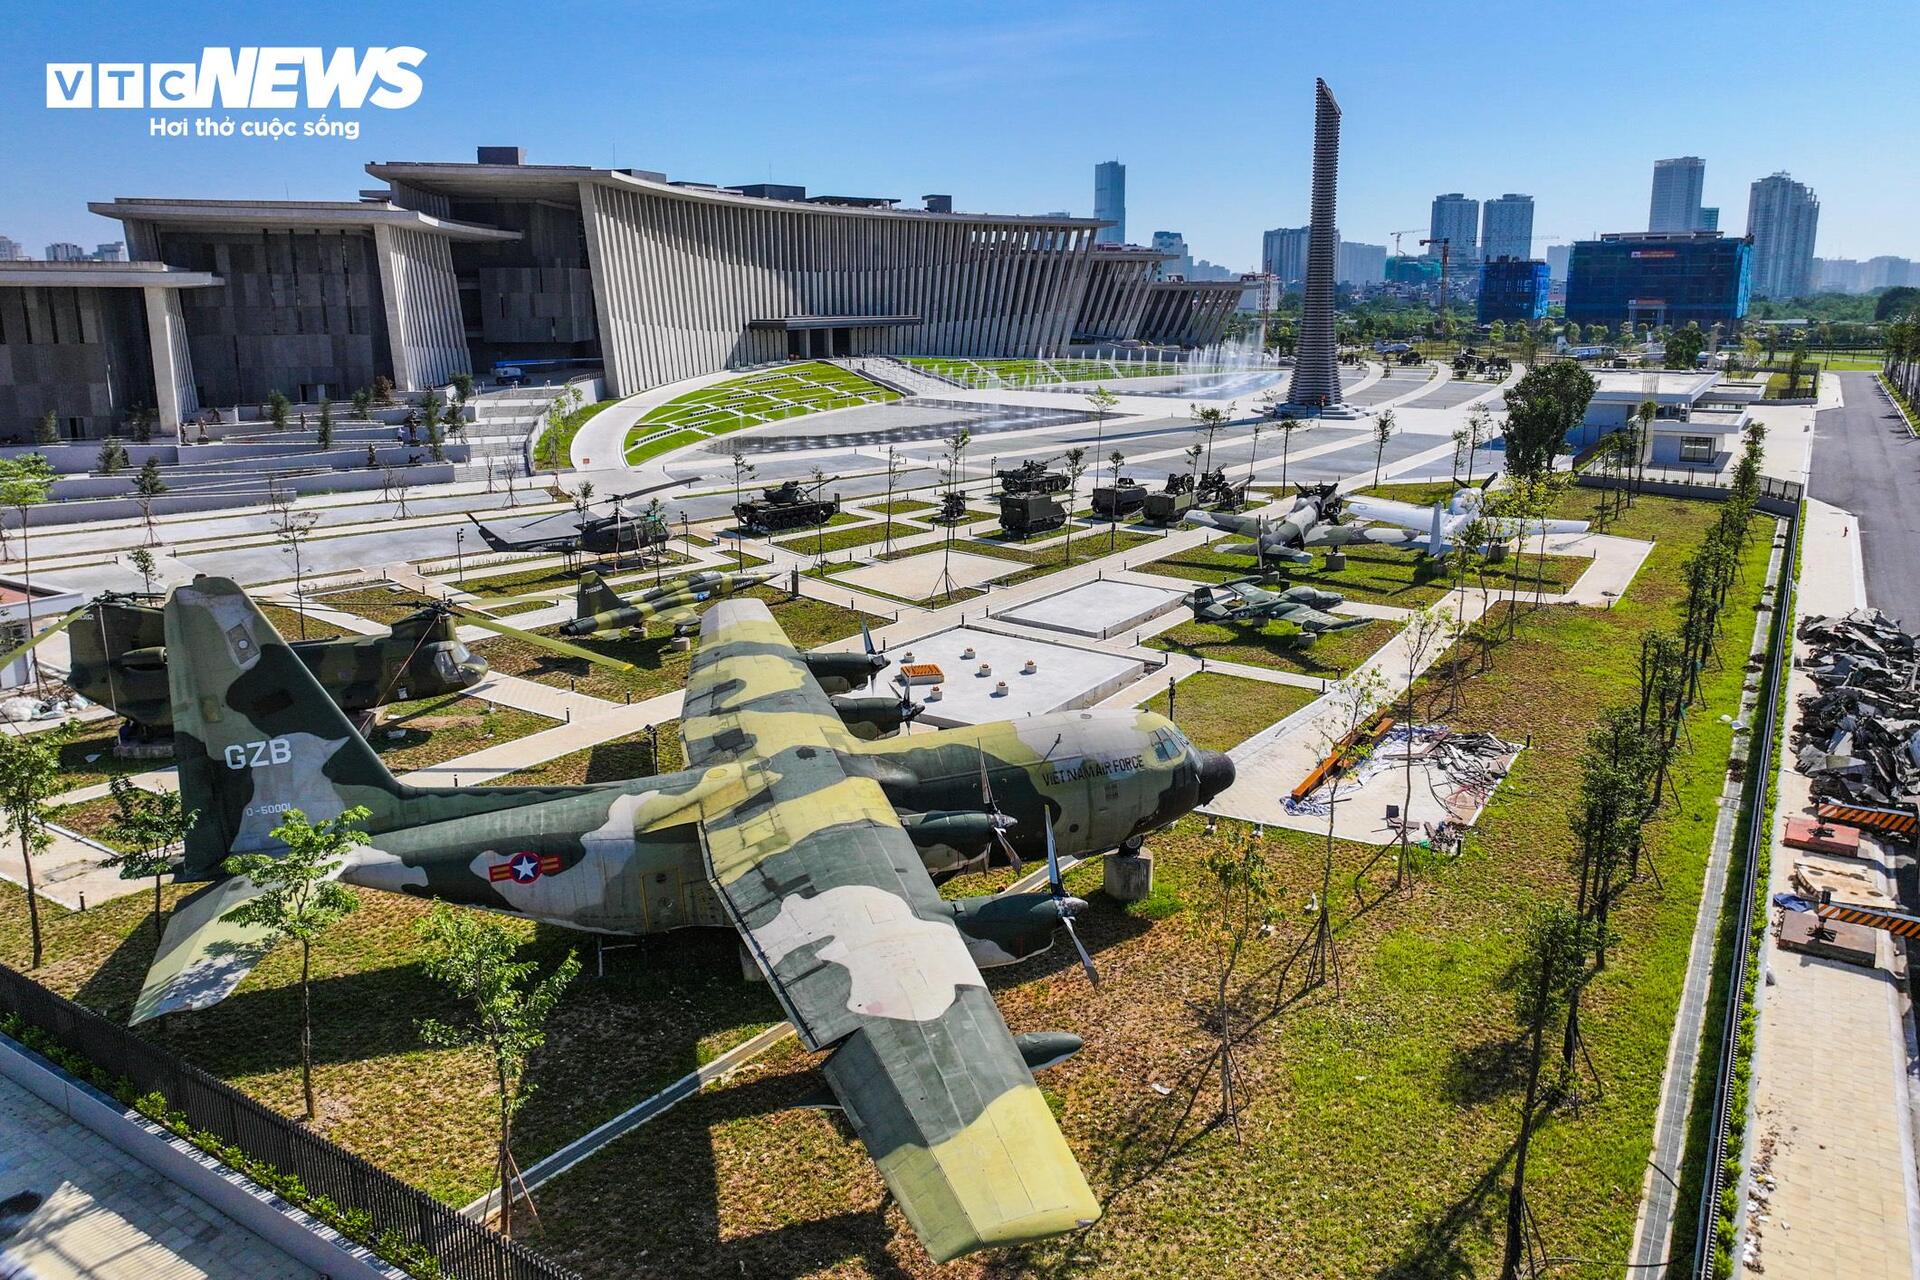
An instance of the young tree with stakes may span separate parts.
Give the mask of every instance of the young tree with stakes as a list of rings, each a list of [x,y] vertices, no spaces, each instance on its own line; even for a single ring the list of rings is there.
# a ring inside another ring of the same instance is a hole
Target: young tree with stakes
[[[322,451],[329,450],[332,446],[334,435],[333,404],[330,398],[323,398],[320,405],[318,423],[316,433],[316,447]]]
[[[0,814],[17,839],[23,864],[31,949],[30,968],[38,969],[43,962],[44,947],[33,861],[34,855],[48,848],[52,838],[46,830],[49,799],[65,789],[61,774],[60,750],[70,738],[69,728],[34,734],[0,733]]]
[[[313,825],[299,808],[288,808],[270,835],[286,847],[280,854],[252,853],[228,857],[222,869],[250,880],[261,893],[225,914],[222,919],[264,930],[272,944],[291,940],[300,943],[300,1051],[302,1090],[308,1122],[318,1117],[312,1074],[310,982],[312,945],[329,927],[358,908],[358,898],[335,879],[354,849],[366,843],[367,837],[360,827],[371,814],[365,807],[356,807]]]
[[[898,478],[903,468],[897,447],[889,445],[887,451],[887,481],[883,551],[891,552],[892,525],[894,501],[893,496]]]
[[[152,592],[152,584],[157,572],[157,565],[151,552],[144,547],[136,548],[128,554],[128,565],[141,575],[143,582],[143,594],[151,596]]]
[[[266,404],[267,414],[275,431],[285,431],[289,425],[290,403],[287,397],[276,388],[269,393]]]
[[[1208,925],[1212,944],[1215,1034],[1220,1086],[1220,1107],[1217,1123],[1232,1123],[1236,1143],[1242,1139],[1240,1115],[1244,1102],[1234,1059],[1236,1035],[1232,1017],[1236,994],[1234,979],[1247,946],[1273,922],[1276,912],[1266,863],[1261,846],[1237,826],[1233,835],[1209,848],[1205,860],[1212,897]]]
[[[485,914],[437,903],[419,929],[433,950],[425,962],[426,971],[469,1007],[467,1016],[456,1024],[429,1018],[419,1022],[420,1036],[430,1044],[448,1048],[480,1047],[488,1056],[496,1093],[498,1183],[502,1234],[512,1235],[513,1183],[521,1181],[521,1194],[531,1200],[512,1154],[513,1122],[534,1089],[526,1080],[526,1064],[546,1041],[546,1026],[552,1011],[581,968],[577,953],[570,951],[554,972],[536,980],[537,963],[516,959],[517,942],[504,925]]]
[[[1189,413],[1197,428],[1205,436],[1205,464],[1202,470],[1211,472],[1211,454],[1214,438],[1218,430],[1225,426],[1229,416],[1228,411],[1216,405],[1201,406],[1190,403]]]
[[[1345,772],[1365,759],[1369,751],[1358,744],[1362,728],[1386,699],[1386,681],[1377,667],[1360,667],[1332,685],[1326,696],[1327,710],[1318,722],[1324,757],[1338,756],[1336,767],[1328,772],[1326,786],[1327,821],[1321,885],[1317,894],[1312,948],[1304,984],[1310,989],[1331,980],[1336,996],[1340,986],[1338,955],[1333,938],[1331,880],[1335,856],[1335,827],[1340,784]]]
[[[1093,455],[1097,460],[1104,443],[1104,421],[1117,405],[1118,397],[1101,383],[1091,392],[1087,394],[1086,399],[1096,418],[1096,440]]]
[[[1283,410],[1275,426],[1283,438],[1282,477],[1282,489],[1288,485],[1288,470],[1292,435],[1297,431],[1306,428],[1307,424],[1289,412]]]
[[[963,492],[965,455],[972,439],[970,430],[963,428],[948,438],[944,464],[946,494],[950,500]],[[950,567],[953,544],[958,521],[948,521],[943,553],[943,569],[941,585],[947,600],[951,600],[954,584]]]
[[[756,468],[748,459],[744,451],[736,445],[730,452],[737,524],[739,520],[738,509],[742,502],[743,483],[752,477]],[[733,531],[734,535],[738,570],[744,570],[744,547],[745,533],[737,526]]]
[[[1068,450],[1064,456],[1068,475],[1066,534],[1064,549],[1064,567],[1070,568],[1073,564],[1071,541],[1075,517],[1074,511],[1077,500],[1077,487],[1087,468],[1088,450],[1081,445]]]
[[[1376,464],[1373,484],[1377,487],[1380,481],[1384,450],[1396,431],[1396,418],[1393,410],[1389,408],[1384,410],[1376,417],[1373,427],[1373,436],[1376,447]]]
[[[155,500],[170,490],[164,479],[157,458],[149,457],[143,464],[133,482],[133,489],[136,501],[140,508],[146,529],[148,544],[158,542],[153,511]]]
[[[1415,609],[1407,618],[1400,635],[1405,660],[1406,682],[1402,697],[1402,722],[1408,734],[1404,773],[1405,783],[1400,822],[1400,850],[1393,887],[1398,890],[1408,883],[1409,864],[1413,856],[1411,811],[1415,766],[1412,734],[1416,720],[1415,686],[1427,657],[1454,632],[1455,620],[1452,611],[1441,605],[1435,604]]]
[[[35,633],[30,530],[30,511],[48,500],[55,476],[52,466],[42,454],[32,453],[0,460],[0,505],[17,513],[22,546],[27,639]],[[41,682],[39,658],[30,658],[35,674],[36,688]]]
[[[172,850],[186,838],[197,817],[197,811],[184,811],[179,793],[175,791],[151,792],[137,787],[123,774],[109,779],[110,792],[118,814],[109,824],[109,833],[125,850],[101,861],[104,866],[117,867],[121,879],[153,878],[153,922],[156,938],[163,933],[162,900],[162,880],[172,867]]]
[[[1115,549],[1117,538],[1117,527],[1120,520],[1118,509],[1118,494],[1122,468],[1125,461],[1124,453],[1116,449],[1108,456],[1113,486],[1116,497],[1109,519],[1109,554]]]
[[[1512,1176],[1508,1196],[1501,1280],[1516,1280],[1541,1274],[1546,1262],[1537,1245],[1525,1193],[1528,1157],[1540,1101],[1540,1076],[1544,1055],[1546,1026],[1568,999],[1571,985],[1587,948],[1587,927],[1576,915],[1557,905],[1541,908],[1529,924],[1524,948],[1510,977],[1515,994],[1515,1019],[1526,1035],[1528,1067]]]

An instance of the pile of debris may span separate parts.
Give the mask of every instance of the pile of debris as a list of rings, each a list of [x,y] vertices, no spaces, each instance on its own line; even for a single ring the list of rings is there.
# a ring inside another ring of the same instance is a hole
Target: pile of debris
[[[1802,667],[1818,686],[1818,691],[1801,699],[1801,717],[1794,743],[1799,771],[1810,778],[1815,797],[1847,804],[1909,808],[1920,802],[1920,641],[1877,610],[1861,609],[1837,616],[1812,616],[1802,623],[1799,634],[1813,650]]]
[[[1489,732],[1456,732],[1441,723],[1411,726],[1395,725],[1387,730],[1359,762],[1345,769],[1338,780],[1342,800],[1380,774],[1406,770],[1409,756],[1432,796],[1441,803],[1453,825],[1470,826],[1512,765],[1522,745],[1506,741]],[[1334,798],[1334,782],[1329,778],[1305,795],[1287,798],[1283,803],[1287,813],[1297,816],[1325,816]]]

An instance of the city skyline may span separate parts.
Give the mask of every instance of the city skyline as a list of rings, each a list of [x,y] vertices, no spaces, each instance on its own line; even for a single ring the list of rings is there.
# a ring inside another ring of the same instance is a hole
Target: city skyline
[[[1128,229],[1180,227],[1195,257],[1253,270],[1265,228],[1304,224],[1310,141],[1305,128],[1193,131],[1178,148],[1156,147],[1137,122],[1162,104],[1140,34],[1157,29],[1159,10],[1126,3],[1036,13],[1009,3],[959,13],[900,15],[875,5],[848,4],[824,21],[774,13],[743,27],[706,8],[667,9],[643,21],[611,5],[587,5],[608,36],[585,46],[536,27],[504,47],[480,21],[467,30],[430,27],[364,3],[290,17],[242,15],[192,0],[157,14],[98,3],[23,11],[0,58],[0,115],[10,123],[18,181],[0,208],[0,232],[28,246],[110,240],[114,229],[83,213],[88,199],[200,192],[350,199],[363,163],[399,154],[459,158],[481,143],[524,145],[536,162],[646,167],[692,182],[800,182],[812,189],[895,195],[951,190],[957,210],[1093,213],[1089,169],[1108,158],[1126,164]],[[1638,40],[1639,5],[1629,4],[1607,25],[1543,24],[1536,10],[1510,6],[1514,22],[1489,21],[1482,55],[1503,65],[1507,92],[1550,100],[1594,79],[1612,51],[1671,90],[1589,126],[1564,125],[1534,151],[1451,92],[1446,69],[1414,59],[1385,65],[1357,27],[1317,10],[1197,9],[1183,19],[1182,47],[1258,44],[1262,31],[1312,43],[1320,71],[1341,85],[1347,137],[1343,232],[1358,243],[1390,243],[1391,232],[1420,224],[1435,193],[1527,191],[1536,197],[1535,247],[1645,226],[1648,172],[1660,157],[1697,154],[1708,163],[1701,203],[1724,210],[1722,230],[1739,235],[1748,184],[1784,169],[1822,194],[1819,254],[1833,258],[1920,257],[1920,232],[1901,211],[1920,201],[1920,177],[1874,158],[1899,151],[1899,36],[1851,52],[1867,64],[1846,81],[1853,141],[1837,148],[1817,130],[1829,89],[1803,72],[1836,37],[1812,31],[1789,52],[1759,38],[1773,6],[1757,6],[1733,47],[1753,72],[1731,87],[1688,72],[1693,53]],[[205,45],[405,43],[427,48],[422,101],[406,111],[358,113],[366,131],[358,141],[150,140],[143,112],[50,112],[44,105],[44,63],[61,59],[153,60]],[[518,92],[559,68],[592,84],[605,109],[582,117],[554,95]],[[767,128],[766,108],[803,87],[815,110],[807,129]],[[1311,84],[1281,80],[1268,106],[1277,119],[1305,118]],[[736,88],[720,98],[694,89],[718,75]],[[1091,117],[1076,108],[1096,88],[1109,108]],[[1876,14],[1876,20],[1919,27],[1911,14]],[[1411,120],[1433,140],[1404,146]],[[1776,125],[1753,131],[1747,122],[1762,109]]]

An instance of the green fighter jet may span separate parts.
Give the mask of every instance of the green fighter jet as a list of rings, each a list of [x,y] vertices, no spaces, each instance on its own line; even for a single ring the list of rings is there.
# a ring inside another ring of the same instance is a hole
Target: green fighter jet
[[[1309,641],[1323,634],[1368,626],[1374,618],[1333,616],[1328,610],[1344,602],[1342,594],[1305,585],[1271,589],[1279,584],[1272,579],[1250,576],[1230,580],[1215,587],[1202,584],[1186,596],[1184,602],[1193,610],[1196,620],[1211,623],[1262,625],[1275,621],[1293,624]]]
[[[631,598],[623,598],[594,571],[587,571],[579,578],[576,593],[576,618],[562,625],[560,632],[573,638],[632,629],[644,632],[648,622],[670,623],[676,636],[693,634],[699,629],[699,613],[695,606],[713,598],[728,596],[769,580],[770,574],[745,574],[702,571],[652,587]]]
[[[686,692],[681,734],[690,767],[683,772],[594,785],[421,789],[399,785],[245,593],[228,580],[205,579],[177,588],[165,610],[182,800],[200,815],[186,842],[185,878],[213,878],[229,855],[278,849],[271,833],[290,808],[318,821],[363,804],[368,840],[337,871],[345,883],[502,911],[572,928],[633,935],[698,925],[735,928],[808,1049],[828,1053],[821,1068],[832,1093],[934,1259],[1056,1235],[1093,1221],[1101,1211],[1031,1074],[1078,1045],[1068,1034],[1011,1035],[980,973],[1047,947],[1083,904],[1064,893],[1058,858],[1113,850],[1179,817],[1232,783],[1227,757],[1195,749],[1166,718],[1140,711],[1070,711],[865,743],[852,737],[764,603],[746,597],[717,602],[705,613]],[[135,1021],[223,999],[264,952],[260,932],[222,919],[257,892],[245,878],[227,877],[179,904],[135,1006]],[[930,875],[998,845],[1011,857],[1046,857],[1047,890],[943,901]]]

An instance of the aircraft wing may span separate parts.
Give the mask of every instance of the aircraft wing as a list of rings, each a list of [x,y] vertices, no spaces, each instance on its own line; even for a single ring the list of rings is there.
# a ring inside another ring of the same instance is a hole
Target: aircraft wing
[[[698,620],[701,616],[698,610],[689,604],[674,604],[649,614],[647,621],[668,624],[677,628],[690,625]]]
[[[1425,531],[1433,521],[1431,508],[1388,499],[1361,497],[1352,497],[1345,500],[1345,513],[1356,518]]]
[[[734,762],[740,779],[700,801],[700,828],[709,881],[808,1048],[833,1050],[822,1070],[906,1215],[935,1259],[1057,1234],[1098,1218],[1100,1210],[921,860],[877,782],[846,773],[837,750],[851,741],[832,706],[762,601],[730,598],[707,610],[687,689],[681,735],[692,767]]]
[[[1294,606],[1292,611],[1275,615],[1306,630],[1322,631],[1343,629],[1357,625],[1364,625],[1370,619],[1343,617],[1305,606]]]

